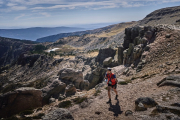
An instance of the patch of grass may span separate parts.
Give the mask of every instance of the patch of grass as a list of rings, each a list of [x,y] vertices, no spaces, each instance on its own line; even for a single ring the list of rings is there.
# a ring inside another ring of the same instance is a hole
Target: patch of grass
[[[126,84],[133,82],[130,80],[126,80],[128,81],[121,81],[117,83],[120,85],[128,85]]]
[[[101,92],[101,90],[97,90],[94,94],[94,96],[98,96]]]
[[[108,90],[108,86],[104,88],[106,89],[107,90]]]
[[[88,99],[86,98],[88,97],[79,97],[77,98],[76,98],[72,101],[76,104],[79,104]]]
[[[71,106],[72,106],[72,102],[68,100],[66,101],[64,101],[60,103],[59,103],[58,107],[59,105],[59,108],[67,108]]]

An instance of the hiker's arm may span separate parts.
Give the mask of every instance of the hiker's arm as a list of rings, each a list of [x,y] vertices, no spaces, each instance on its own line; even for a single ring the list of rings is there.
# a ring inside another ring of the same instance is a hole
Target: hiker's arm
[[[115,80],[117,82],[118,82],[116,77]]]

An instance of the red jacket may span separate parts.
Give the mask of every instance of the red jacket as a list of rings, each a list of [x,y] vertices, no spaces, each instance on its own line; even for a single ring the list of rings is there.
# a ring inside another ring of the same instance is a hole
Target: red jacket
[[[116,83],[116,79],[115,81],[116,75],[115,77],[114,73],[109,74],[111,75],[107,74],[106,75],[106,76],[108,79],[107,85],[109,82],[110,81],[113,83],[110,85],[115,85]]]

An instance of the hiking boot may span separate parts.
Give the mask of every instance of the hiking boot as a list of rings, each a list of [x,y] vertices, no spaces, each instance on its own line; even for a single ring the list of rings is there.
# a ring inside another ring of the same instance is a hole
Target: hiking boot
[[[111,103],[111,99],[110,98],[108,102],[106,102],[107,104]]]
[[[118,98],[118,95],[116,95],[115,100],[119,99]]]

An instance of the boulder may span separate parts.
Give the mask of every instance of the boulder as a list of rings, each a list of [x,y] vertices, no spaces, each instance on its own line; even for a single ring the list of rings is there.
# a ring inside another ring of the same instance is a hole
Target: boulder
[[[154,99],[148,97],[141,97],[135,100],[135,105],[136,107],[135,108],[142,108],[143,109],[145,107],[145,108],[150,108],[150,107],[153,107],[157,105],[157,103],[154,101]],[[144,105],[142,106],[140,103],[142,103]],[[144,107],[143,107],[144,106]]]
[[[137,104],[135,110],[138,111],[146,111],[148,109],[144,106],[145,105],[140,102],[138,105]]]
[[[103,62],[103,66],[106,67],[110,67],[113,59],[111,58],[113,57],[110,57],[106,58]]]
[[[59,94],[64,94],[66,86],[66,84],[58,80],[54,80],[51,84],[43,88],[42,87],[43,96],[42,94],[43,98],[43,104],[47,104],[49,99],[49,98],[53,97],[54,98],[58,98],[59,96]]]
[[[85,76],[85,79],[89,81],[89,89],[90,89],[96,86],[97,84],[102,82],[104,78],[106,71],[106,69],[104,68],[96,68],[96,69],[92,71]]]
[[[16,91],[6,93],[6,94],[0,96],[0,117],[9,117],[20,112],[25,110],[32,109],[39,107],[42,107],[42,91],[38,89],[25,87],[24,88],[20,88],[15,90]]]
[[[76,91],[76,87],[72,84],[71,84],[67,85],[67,86],[65,90],[66,96],[68,96],[75,95]]]
[[[114,58],[114,57],[116,54],[116,50],[109,48],[105,48],[107,49],[100,49],[99,52],[98,56],[96,57],[95,62],[100,62],[98,63],[103,64],[103,62],[106,58],[110,57]]]
[[[74,120],[73,116],[72,115],[67,109],[59,108],[54,110],[53,110],[47,114],[41,119],[43,120]]]
[[[54,98],[50,98],[49,100],[49,104],[55,102],[57,100]]]
[[[72,84],[72,82],[75,86],[75,87],[79,89],[80,87],[80,83],[83,82],[83,75],[82,71],[78,71],[74,69],[70,68],[65,68],[61,70],[60,70],[58,74],[60,80],[68,85],[68,84]]]

